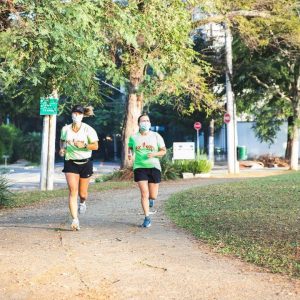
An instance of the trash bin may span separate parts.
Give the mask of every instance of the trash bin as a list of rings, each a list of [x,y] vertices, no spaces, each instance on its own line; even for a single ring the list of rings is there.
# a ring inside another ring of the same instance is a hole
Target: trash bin
[[[247,158],[247,150],[246,146],[237,146],[237,159],[240,160],[246,160]]]

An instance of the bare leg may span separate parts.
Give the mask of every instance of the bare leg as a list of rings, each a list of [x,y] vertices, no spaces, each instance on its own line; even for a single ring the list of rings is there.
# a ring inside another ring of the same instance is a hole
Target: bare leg
[[[88,196],[88,188],[90,180],[90,176],[89,178],[80,178],[79,181],[79,192],[80,202],[82,203],[86,201]]]
[[[157,198],[159,186],[159,183],[150,183],[148,184],[149,188],[149,199],[151,199],[155,200]]]
[[[77,202],[78,193],[79,179],[79,174],[69,173],[65,173],[65,174],[69,189],[69,207],[72,218],[75,219],[78,217],[77,214],[78,205]]]
[[[139,181],[138,184],[141,194],[141,202],[142,206],[145,216],[149,216],[149,194],[148,181]]]

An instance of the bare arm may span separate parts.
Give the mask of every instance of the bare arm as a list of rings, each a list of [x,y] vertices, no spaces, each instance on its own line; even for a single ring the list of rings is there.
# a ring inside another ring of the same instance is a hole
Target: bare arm
[[[94,141],[96,142],[86,144],[85,142],[81,141],[76,141],[75,140],[74,145],[77,147],[81,149],[86,148],[84,149],[93,150],[98,150],[98,141]]]
[[[99,146],[99,145],[98,141],[91,143],[86,145],[86,149],[91,150],[98,150]]]
[[[60,147],[59,154],[62,158],[65,154],[65,141],[64,140],[60,140]]]
[[[153,152],[148,154],[149,159],[150,158],[155,157],[161,157],[165,155],[166,153],[166,147],[162,147],[161,149],[160,147],[158,152]]]
[[[128,160],[131,160],[132,159],[133,151],[132,147],[128,147]]]

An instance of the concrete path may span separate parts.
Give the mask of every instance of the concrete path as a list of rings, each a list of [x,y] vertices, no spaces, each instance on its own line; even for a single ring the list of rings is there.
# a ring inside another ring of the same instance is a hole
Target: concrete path
[[[247,299],[283,299],[300,299],[300,280],[292,280],[284,276],[271,274],[251,265],[230,257],[225,257],[217,254],[185,232],[175,227],[163,213],[163,204],[173,193],[196,186],[218,183],[237,179],[200,179],[161,184],[160,201],[156,204],[152,227],[145,229],[139,227],[143,219],[137,189],[130,189],[91,194],[89,200],[87,213],[80,219],[82,229],[78,232],[69,231],[70,220],[68,216],[67,201],[65,197],[26,208],[0,211],[0,299],[182,299],[218,299],[222,300]]]

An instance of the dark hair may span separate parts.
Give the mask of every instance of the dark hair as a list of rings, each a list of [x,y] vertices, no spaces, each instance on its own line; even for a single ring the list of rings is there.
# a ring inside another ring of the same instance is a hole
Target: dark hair
[[[72,113],[77,112],[84,114],[85,117],[88,117],[94,115],[93,108],[92,106],[84,107],[81,105],[74,105],[72,109]]]
[[[146,113],[144,113],[138,117],[138,122],[139,124],[140,120],[143,116],[147,116],[149,119],[150,121],[150,118],[148,114]]]
[[[76,112],[84,114],[84,107],[81,105],[75,105],[74,107],[73,105],[72,112],[72,113]]]

